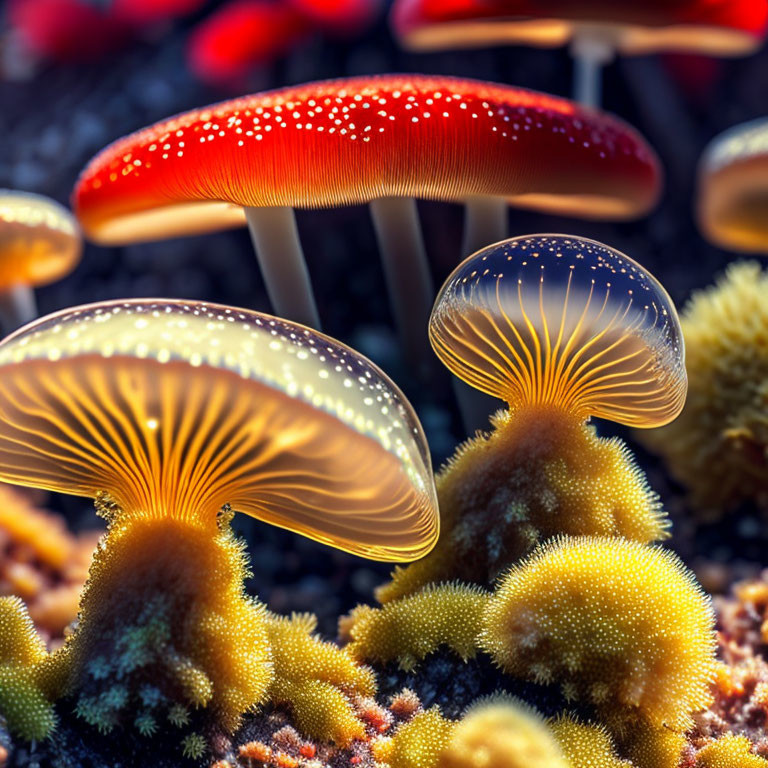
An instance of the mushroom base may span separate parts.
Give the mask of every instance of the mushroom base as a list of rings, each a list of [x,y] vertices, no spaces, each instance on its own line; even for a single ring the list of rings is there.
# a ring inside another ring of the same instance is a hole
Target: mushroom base
[[[657,498],[622,440],[599,438],[594,428],[566,409],[539,403],[511,411],[501,410],[492,417],[493,430],[463,443],[438,475],[437,484],[442,526],[437,546],[427,557],[393,572],[392,580],[377,589],[377,598],[383,603],[413,593],[428,583],[456,579],[489,586],[498,574],[528,553],[540,542],[558,535],[614,535],[645,543],[665,538],[667,526]]]
[[[109,529],[96,552],[80,605],[79,623],[61,657],[68,670],[68,687],[78,715],[103,732],[118,726],[135,727],[142,735],[150,736],[168,721],[179,729],[179,741],[198,736],[190,731],[190,723],[211,733],[234,731],[243,712],[263,701],[273,675],[264,608],[246,595],[242,586],[247,573],[243,546],[229,530],[229,514],[202,522],[142,516],[114,510]]]

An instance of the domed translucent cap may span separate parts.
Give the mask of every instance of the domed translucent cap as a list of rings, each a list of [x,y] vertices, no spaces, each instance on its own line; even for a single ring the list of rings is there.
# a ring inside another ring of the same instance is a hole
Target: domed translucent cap
[[[53,282],[64,277],[74,269],[80,259],[82,243],[79,227],[74,217],[67,209],[51,199],[39,195],[12,190],[0,189],[0,290],[18,284],[37,286]]]
[[[430,322],[430,340],[440,359],[461,379],[487,393],[506,400],[513,408],[536,403],[552,403],[574,411],[585,417],[596,416],[639,427],[661,426],[675,418],[684,404],[687,386],[682,335],[675,306],[659,282],[636,262],[612,248],[590,240],[560,235],[538,235],[505,240],[471,255],[451,274],[437,298]]]
[[[258,313],[210,304],[164,300],[136,300],[83,306],[38,320],[0,343],[0,480],[87,496],[107,491],[127,514],[213,519],[223,505],[365,557],[393,561],[410,560],[428,553],[438,536],[437,506],[427,445],[416,415],[395,385],[366,358],[330,338],[299,325]]]

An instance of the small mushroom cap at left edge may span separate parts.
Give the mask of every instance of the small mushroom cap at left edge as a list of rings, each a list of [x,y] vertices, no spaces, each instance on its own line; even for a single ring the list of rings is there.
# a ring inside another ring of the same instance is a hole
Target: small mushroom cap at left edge
[[[68,209],[53,200],[36,194],[0,188],[0,291],[19,284],[34,286],[44,285],[59,280],[73,271],[80,259],[82,248],[80,229],[75,218]]]
[[[385,561],[407,561],[426,555],[437,539],[439,524],[431,466],[425,437],[412,407],[386,375],[358,352],[306,327],[259,313],[212,304],[159,299],[109,302],[68,309],[27,326],[0,343],[0,478],[14,483],[90,497],[106,491],[127,514],[215,520],[218,509],[229,503],[233,509],[357,555]]]

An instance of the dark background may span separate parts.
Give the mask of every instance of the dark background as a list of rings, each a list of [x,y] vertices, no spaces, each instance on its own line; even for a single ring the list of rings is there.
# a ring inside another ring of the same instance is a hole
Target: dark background
[[[572,70],[567,51],[512,48],[417,55],[399,50],[387,27],[384,8],[376,24],[356,40],[339,40],[322,33],[310,35],[295,51],[267,66],[254,69],[237,89],[208,87],[197,80],[185,64],[185,47],[189,32],[219,5],[210,1],[192,16],[147,31],[121,50],[87,63],[19,62],[7,20],[0,28],[0,186],[42,193],[66,203],[81,167],[99,150],[114,139],[174,113],[244,93],[329,77],[402,71],[467,76],[523,86],[565,96],[570,94]],[[697,161],[708,140],[732,125],[768,114],[768,50],[747,58],[719,61],[679,55],[620,59],[605,68],[603,105],[637,127],[657,150],[668,174],[662,203],[648,219],[626,224],[603,224],[510,211],[510,234],[557,232],[593,237],[625,252],[654,272],[680,307],[694,289],[707,285],[736,256],[709,246],[698,233],[693,216]],[[298,221],[325,331],[365,353],[385,369],[413,401],[427,432],[437,466],[463,436],[449,388],[426,391],[416,386],[399,358],[370,219],[365,206],[342,209],[298,212]],[[246,230],[118,248],[86,246],[82,263],[68,279],[37,291],[41,314],[81,303],[128,297],[173,297],[205,300],[270,311]],[[358,601],[371,599],[371,589],[387,573],[387,567],[363,561],[250,520],[238,519],[238,527],[250,538],[254,575],[251,587],[277,611],[312,610],[319,613],[324,630],[333,631],[334,617]],[[694,565],[700,558],[768,564],[768,551],[759,520],[748,510],[712,528],[695,527],[685,511],[683,497],[653,458],[639,451],[639,457],[675,522],[674,546]],[[419,203],[435,284],[439,286],[460,259],[461,208],[447,204]],[[95,517],[87,500],[57,496],[51,506],[65,513],[75,527],[94,525]],[[601,424],[602,434],[624,434],[615,425]]]

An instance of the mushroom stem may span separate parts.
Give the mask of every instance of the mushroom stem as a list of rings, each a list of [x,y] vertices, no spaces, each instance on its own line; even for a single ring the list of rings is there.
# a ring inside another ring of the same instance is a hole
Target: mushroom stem
[[[370,208],[390,298],[405,358],[422,375],[429,369],[432,355],[428,341],[428,322],[435,293],[421,231],[415,199],[406,197],[387,197],[371,201]]]
[[[0,326],[6,334],[29,322],[37,317],[37,307],[33,290],[28,284],[16,284],[0,293]]]
[[[319,330],[320,322],[312,290],[311,282],[299,237],[293,207],[245,207],[245,214],[251,236],[274,314]]]
[[[463,256],[469,256],[482,248],[505,239],[508,233],[507,218],[507,203],[504,198],[487,196],[477,196],[466,200],[465,205],[464,228],[462,250]]]
[[[574,38],[571,47],[571,54],[574,59],[574,99],[585,106],[599,108],[602,101],[602,68],[613,58],[615,50],[612,42],[604,33],[587,28],[578,33]]]

